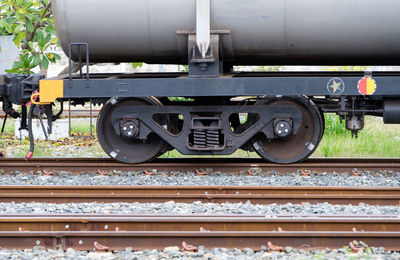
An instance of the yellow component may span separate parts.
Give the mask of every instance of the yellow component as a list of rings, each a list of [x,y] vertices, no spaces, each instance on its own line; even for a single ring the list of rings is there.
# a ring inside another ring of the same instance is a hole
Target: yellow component
[[[40,99],[40,103],[43,104],[48,104],[52,103],[58,98],[64,97],[63,96],[63,80],[41,80],[39,84]]]
[[[38,98],[40,94],[38,93],[33,93],[31,96],[30,100],[32,104],[38,105],[42,103],[41,102],[37,102],[35,101],[37,96]]]

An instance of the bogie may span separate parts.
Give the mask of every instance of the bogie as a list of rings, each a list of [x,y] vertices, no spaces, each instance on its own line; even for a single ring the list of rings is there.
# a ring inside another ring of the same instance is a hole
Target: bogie
[[[140,99],[136,98],[120,100],[113,98],[104,105],[99,117],[97,129],[100,143],[106,152],[112,157],[127,163],[137,163],[151,160],[167,150],[166,143],[171,147],[186,155],[228,155],[243,147],[250,142],[258,153],[267,160],[279,163],[290,163],[302,160],[309,156],[318,144],[322,134],[322,121],[318,110],[312,102],[305,98],[287,98],[274,101],[270,99],[262,98],[245,106],[230,105],[200,105],[186,106],[172,105],[162,106],[153,98]],[[259,150],[260,137],[268,139],[267,148],[271,143],[278,153],[283,152],[276,148],[280,144],[284,146],[290,145],[295,154],[289,158],[278,160],[279,154],[272,156],[267,155]],[[242,115],[247,115],[247,122],[239,123],[232,119],[238,116],[238,107]],[[305,137],[308,143],[304,145],[300,140]],[[286,140],[296,140],[291,143]]]

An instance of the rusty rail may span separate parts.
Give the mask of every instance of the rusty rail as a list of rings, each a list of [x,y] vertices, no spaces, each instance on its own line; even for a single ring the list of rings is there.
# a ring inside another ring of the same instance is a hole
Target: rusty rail
[[[276,203],[280,204],[289,203],[301,203],[305,202],[314,203],[319,203],[328,202],[332,204],[351,204],[356,205],[360,203],[364,203],[372,205],[400,205],[400,188],[391,188],[377,187],[373,188],[363,187],[264,187],[212,186],[100,186],[0,186],[0,202],[50,202],[54,203],[91,202],[95,201],[100,203],[113,202],[134,202],[147,203],[172,201],[190,203],[197,201],[219,203],[229,202],[236,203],[250,201],[255,204],[265,204]]]
[[[400,250],[400,219],[395,217],[376,218],[360,217],[347,218],[321,217],[317,218],[304,216],[299,218],[290,217],[274,218],[267,218],[259,216],[249,216],[245,217],[229,216],[212,217],[202,216],[166,216],[162,217],[140,216],[79,216],[75,217],[55,216],[19,216],[1,216],[0,221],[0,246],[7,248],[25,248],[39,245],[51,248],[61,247],[65,249],[71,247],[76,249],[89,250],[94,249],[94,243],[99,243],[106,246],[111,250],[123,249],[127,247],[131,247],[136,250],[153,248],[160,249],[169,246],[181,246],[183,241],[195,245],[203,245],[209,248],[217,247],[240,248],[247,247],[257,249],[270,242],[276,245],[300,248],[339,248],[347,245],[354,240],[363,241],[371,246],[379,247],[383,246],[389,250]]]
[[[318,172],[330,172],[334,171],[339,173],[346,172],[350,172],[355,168],[360,171],[367,170],[381,171],[386,170],[400,171],[400,159],[385,159],[363,158],[364,159],[350,158],[320,159],[316,158],[307,160],[305,162],[291,165],[282,165],[267,163],[261,159],[253,158],[246,159],[236,158],[211,158],[207,159],[195,158],[171,159],[158,159],[151,163],[147,163],[131,165],[120,163],[108,158],[73,158],[69,159],[63,158],[36,158],[29,161],[22,159],[9,159],[5,158],[0,160],[0,169],[6,172],[19,170],[23,172],[41,170],[62,170],[77,173],[100,170],[104,171],[117,170],[142,171],[155,169],[158,171],[168,172],[175,171],[194,171],[200,169],[209,169],[213,172],[218,171],[229,173],[247,172],[250,168],[258,168],[263,171],[276,171],[282,173],[294,172],[300,170]]]
[[[298,216],[280,216],[268,217],[260,215],[203,215],[199,214],[195,215],[107,215],[95,215],[89,214],[75,215],[0,215],[0,231],[17,231],[21,229],[25,231],[99,231],[107,232],[117,230],[130,231],[198,231],[202,228],[204,232],[213,231],[277,231],[281,230],[290,232],[295,231],[333,231],[347,232],[356,230],[362,232],[400,232],[400,219],[396,216],[382,216],[378,217],[364,216],[314,216],[310,215]]]

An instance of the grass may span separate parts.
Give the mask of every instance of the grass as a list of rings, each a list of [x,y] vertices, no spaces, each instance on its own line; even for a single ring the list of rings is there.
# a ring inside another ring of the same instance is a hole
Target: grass
[[[357,138],[352,137],[351,133],[345,129],[344,121],[341,125],[337,116],[331,115],[326,115],[326,125],[325,134],[317,150],[313,156],[316,157],[400,157],[400,149],[398,148],[400,145],[400,125],[384,125],[381,118],[371,117],[366,117],[365,130],[360,131]]]
[[[370,117],[366,117],[365,129],[359,132],[358,138],[352,137],[351,133],[345,129],[344,122],[340,123],[339,118],[334,115],[326,115],[326,125],[325,134],[320,144],[313,157],[400,157],[400,125],[384,125],[381,118]],[[84,135],[87,137],[79,138],[66,138],[55,141],[36,141],[35,157],[102,157],[106,156],[99,144],[98,144],[96,136],[89,137],[89,120],[78,120],[74,119],[72,122],[72,131],[73,135]],[[0,137],[0,150],[6,151],[6,157],[24,157],[29,148],[29,144],[28,140],[19,140],[14,137],[14,120],[8,120],[5,129],[5,134]],[[250,153],[240,150],[232,155],[222,157],[256,157],[257,153]],[[171,158],[192,157],[194,156],[184,156],[176,151],[171,151],[161,156]],[[96,131],[94,123],[93,131],[94,135]]]

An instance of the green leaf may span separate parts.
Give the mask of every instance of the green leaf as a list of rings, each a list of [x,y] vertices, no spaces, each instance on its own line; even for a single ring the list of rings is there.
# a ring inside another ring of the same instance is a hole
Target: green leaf
[[[26,24],[28,31],[32,33],[34,29],[34,27],[30,19],[28,18],[26,18]]]
[[[42,66],[46,69],[48,69],[49,63],[49,62],[48,58],[44,55],[42,58]]]
[[[46,26],[45,31],[50,34],[55,34],[56,32],[54,26],[50,25],[48,26]]]
[[[46,44],[50,42],[52,35],[51,34],[47,34],[44,40],[44,44]]]
[[[5,23],[5,29],[10,33],[14,32],[13,31],[11,25],[7,23]]]
[[[143,63],[141,62],[134,62],[136,63],[132,63],[132,68],[136,69],[142,67],[143,65]]]
[[[45,44],[43,32],[40,30],[39,29],[36,33],[37,40],[36,38],[39,47],[42,51]]]
[[[57,37],[53,37],[51,41],[50,42],[51,44],[55,44],[59,45],[59,42]]]
[[[15,36],[13,40],[14,42],[17,46],[18,47],[20,47],[22,41],[24,41],[25,36],[25,32],[23,31],[19,31],[19,32],[15,34]]]
[[[40,55],[38,54],[36,54],[33,59],[33,61],[31,65],[32,68],[34,68],[39,65],[40,61]]]
[[[21,39],[21,34],[20,32],[16,34],[15,35],[13,39],[13,41],[17,47],[20,47]]]
[[[54,57],[55,60],[61,60],[61,56],[55,53],[52,53]]]
[[[35,16],[31,13],[27,13],[24,15],[32,21],[35,20]],[[30,11],[32,10],[28,10],[26,11]]]
[[[29,41],[31,42],[28,42],[29,47],[32,52],[34,49],[35,49],[33,43],[34,42]]]
[[[14,32],[18,33],[22,30],[23,24],[19,23],[20,24],[15,24],[15,26],[13,30],[14,30]]]
[[[23,55],[20,55],[21,60],[22,62],[22,66],[25,67],[25,68],[30,66],[30,62],[29,58],[27,54]]]

